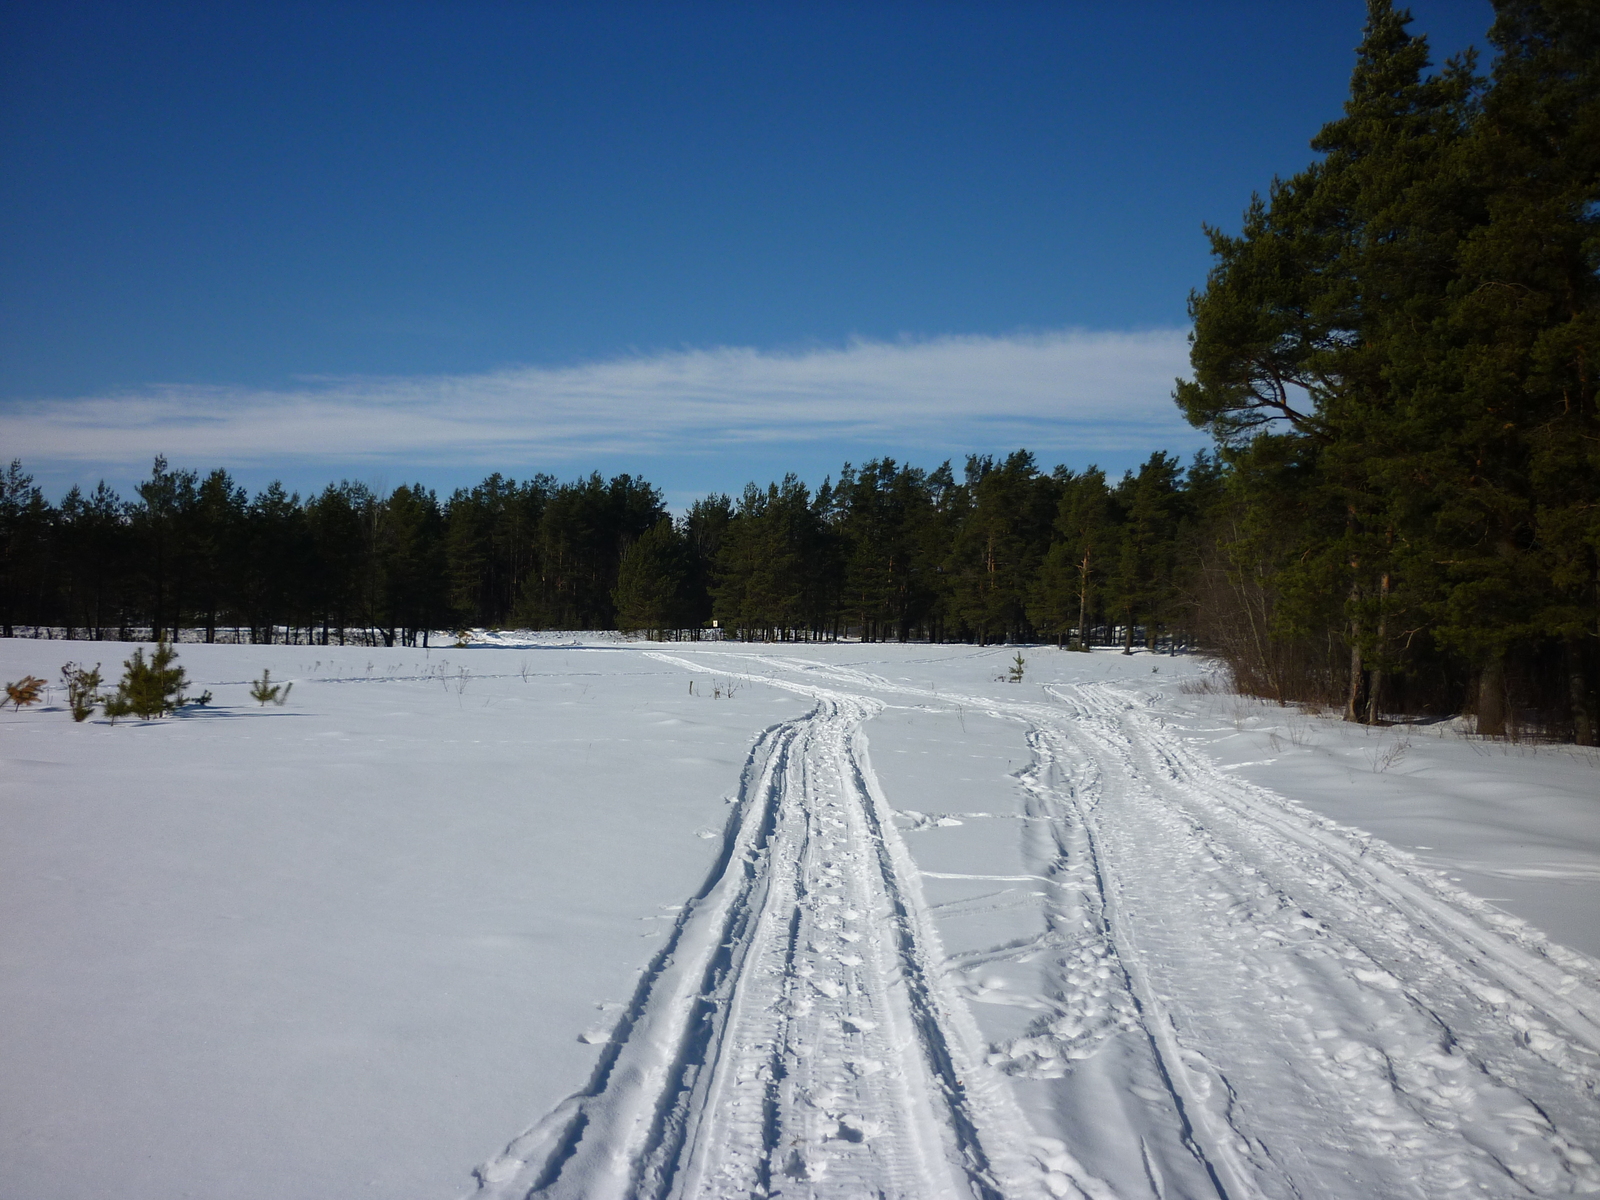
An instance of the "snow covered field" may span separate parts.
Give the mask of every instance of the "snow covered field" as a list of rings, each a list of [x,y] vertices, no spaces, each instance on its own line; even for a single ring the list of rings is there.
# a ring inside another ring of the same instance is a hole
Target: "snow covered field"
[[[441,651],[182,646],[181,662],[216,703],[164,722],[74,725],[61,702],[0,717],[0,1199],[227,1198],[616,1196],[1209,1197],[1544,1196],[1600,1192],[1600,907],[1600,767],[1591,751],[1486,747],[1445,726],[1373,731],[1199,690],[1201,661],[1028,649],[1024,683],[1003,683],[1011,647],[670,645],[553,637]],[[0,641],[0,680],[56,675],[67,656],[116,671],[130,646]],[[266,667],[296,685],[285,707],[256,707],[247,686]]]

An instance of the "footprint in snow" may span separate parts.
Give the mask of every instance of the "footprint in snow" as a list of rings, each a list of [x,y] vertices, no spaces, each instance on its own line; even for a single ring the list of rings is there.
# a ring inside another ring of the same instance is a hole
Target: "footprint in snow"
[[[1362,982],[1383,990],[1391,991],[1400,989],[1401,985],[1398,979],[1388,972],[1381,969],[1373,970],[1358,969],[1353,970],[1354,977]]]
[[[879,1122],[868,1119],[855,1114],[845,1114],[837,1119],[834,1136],[839,1140],[855,1143],[861,1143],[883,1132],[883,1125]]]

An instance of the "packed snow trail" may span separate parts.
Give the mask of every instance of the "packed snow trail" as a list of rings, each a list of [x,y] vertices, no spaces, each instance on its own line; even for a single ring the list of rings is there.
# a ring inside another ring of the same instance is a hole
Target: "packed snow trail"
[[[751,754],[721,861],[708,887],[687,906],[587,1093],[570,1099],[479,1171],[479,1197],[729,1197],[734,1196],[875,1197],[927,1200],[1048,1196],[1049,1171],[1023,1149],[1025,1123],[995,1072],[983,1069],[977,1031],[943,983],[942,959],[920,901],[916,878],[871,774],[857,731],[880,701],[803,685],[817,705],[807,716],[765,730]],[[1078,1177],[1082,1194],[1105,1194],[1092,1178]],[[1056,1179],[1076,1166],[1057,1153]]]
[[[1217,1197],[1526,1197],[1600,1193],[1600,967],[1474,899],[1391,847],[1233,778],[1187,748],[1133,690],[1105,683],[1050,688],[1044,703],[932,692],[854,668],[771,654],[728,654],[750,677],[817,697],[809,716],[768,729],[752,754],[724,862],[708,890],[690,905],[595,1082],[481,1171],[483,1197],[622,1196]],[[914,696],[922,708],[964,707],[1016,725],[1031,754],[1019,773],[1018,880],[1038,881],[1036,924],[1000,944],[945,956],[914,867],[871,770],[859,730],[890,695]],[[998,962],[1034,979],[1029,1028],[985,1046],[960,991],[972,971]],[[653,657],[703,671],[706,664],[658,654]]]
[[[1079,686],[1059,693],[1072,719],[1030,729],[1036,763],[1023,779],[1056,829],[1080,834],[1057,861],[1085,877],[1082,892],[1104,935],[1203,1152],[1231,1195],[1552,1195],[1600,1191],[1600,1175],[1591,1156],[1598,1130],[1594,991],[1577,976],[1512,944],[1422,880],[1213,769],[1112,688]],[[1049,1019],[1007,1050],[1015,1073],[1050,1075],[1069,1044]]]
[[[1126,1194],[1321,1196],[1563,1195],[1600,1193],[1600,969],[1379,842],[1239,781],[1188,749],[1133,690],[1105,683],[1050,689],[1053,705],[947,694],[941,698],[1023,724],[1034,760],[1017,778],[1025,793],[1024,862],[1057,884],[1044,901],[1045,929],[1038,939],[992,954],[1038,962],[1045,1013],[1026,1035],[996,1047],[990,1061],[1027,1086],[1050,1088],[1050,1106],[1076,1121],[1080,1137],[1113,1146],[1110,1159],[1142,1166],[1131,1178],[1080,1152]],[[771,666],[877,692],[935,696],[855,669],[769,658]],[[1101,1102],[1110,1094],[1124,1105],[1120,1121]]]

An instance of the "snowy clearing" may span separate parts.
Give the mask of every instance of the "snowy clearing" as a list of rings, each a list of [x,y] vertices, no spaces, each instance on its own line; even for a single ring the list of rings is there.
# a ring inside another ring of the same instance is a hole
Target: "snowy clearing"
[[[181,662],[216,704],[162,722],[74,725],[61,702],[0,716],[0,1007],[8,1067],[0,1076],[0,1197],[570,1197],[1320,1197],[1545,1196],[1600,1193],[1600,940],[1600,764],[1583,751],[1488,747],[1445,727],[1374,731],[1201,690],[1201,661],[1027,649],[1025,683],[1003,682],[1015,647],[627,643],[611,637],[499,638],[461,650],[182,646]],[[0,641],[0,678],[56,676],[65,657],[119,666],[126,645]],[[247,688],[264,667],[296,686],[286,707],[254,705]]]

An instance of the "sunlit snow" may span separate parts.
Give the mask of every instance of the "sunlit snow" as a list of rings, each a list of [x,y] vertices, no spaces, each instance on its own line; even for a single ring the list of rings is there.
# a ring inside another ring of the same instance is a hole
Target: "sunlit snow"
[[[1219,693],[1203,660],[1024,647],[1025,681],[1004,681],[1017,647],[622,642],[613,635],[484,636],[465,649],[182,646],[181,662],[214,703],[163,721],[74,724],[62,699],[0,716],[0,1194],[33,1200],[211,1198],[627,1196],[1200,1197],[1546,1196],[1600,1191],[1600,934],[1600,765],[1591,751],[1486,745],[1448,724],[1372,730]],[[114,677],[128,645],[0,641],[0,681],[98,659]],[[265,668],[295,686],[286,706],[256,705],[248,685]]]

